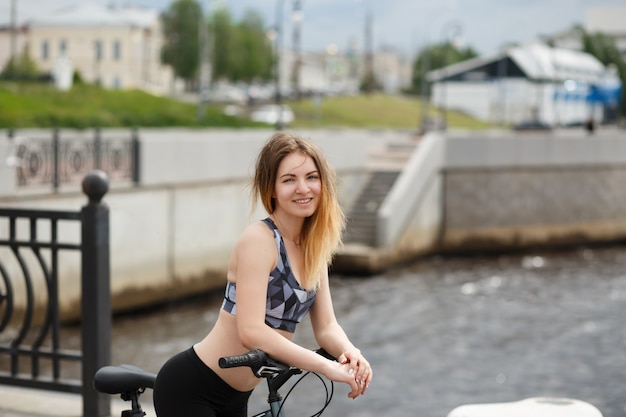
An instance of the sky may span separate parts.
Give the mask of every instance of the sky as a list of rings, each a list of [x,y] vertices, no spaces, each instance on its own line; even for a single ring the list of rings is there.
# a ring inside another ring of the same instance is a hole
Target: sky
[[[394,48],[410,58],[426,45],[440,42],[453,37],[459,46],[471,47],[481,55],[493,54],[506,44],[528,42],[569,29],[575,25],[584,23],[586,11],[593,6],[626,5],[626,0],[300,0],[302,4],[301,47],[306,51],[322,51],[332,44],[344,51],[352,44],[363,50],[365,42],[366,15],[372,15],[372,42],[375,50],[384,47]],[[268,26],[276,26],[277,15],[282,14],[283,37],[282,42],[284,47],[292,47],[292,13],[294,0],[199,0],[205,11],[214,8],[219,3],[224,4],[231,12],[235,20],[239,19],[246,10],[255,10],[261,14]],[[0,0],[0,22],[5,23],[9,21],[11,1],[16,1],[18,20],[34,16],[84,1],[106,4],[133,4],[165,10],[173,0]]]

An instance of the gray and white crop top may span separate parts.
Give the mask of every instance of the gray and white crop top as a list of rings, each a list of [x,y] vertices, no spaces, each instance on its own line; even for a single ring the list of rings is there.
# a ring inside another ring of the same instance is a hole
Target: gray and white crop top
[[[272,328],[295,332],[296,326],[310,309],[316,297],[316,290],[307,291],[300,286],[292,272],[283,239],[277,227],[269,217],[263,220],[273,232],[279,255],[276,268],[270,273],[267,294],[265,323]],[[236,316],[236,284],[229,281],[226,286],[225,295],[221,308]]]

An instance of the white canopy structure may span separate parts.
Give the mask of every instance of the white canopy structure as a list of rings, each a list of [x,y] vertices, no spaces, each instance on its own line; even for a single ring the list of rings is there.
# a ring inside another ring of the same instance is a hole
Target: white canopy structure
[[[607,110],[617,107],[621,85],[615,70],[608,68],[590,54],[574,50],[550,47],[542,43],[533,43],[527,45],[512,47],[488,58],[479,57],[430,72],[427,77],[433,84],[432,103],[441,108],[460,110],[480,119],[496,123],[517,123],[527,120],[535,120],[554,125],[567,125],[583,123],[590,118],[601,121],[606,119]]]

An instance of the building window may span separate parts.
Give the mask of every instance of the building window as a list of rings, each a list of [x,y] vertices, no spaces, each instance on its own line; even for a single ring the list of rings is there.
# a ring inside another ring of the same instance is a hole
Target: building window
[[[44,61],[49,59],[49,45],[48,41],[43,41],[41,45],[41,59],[44,60]]]
[[[61,40],[59,46],[59,55],[62,56],[66,56],[67,54],[67,45],[66,40]]]
[[[122,85],[120,77],[116,76],[113,79],[112,85],[113,89],[117,90],[121,89]]]
[[[121,42],[119,41],[115,41],[113,44],[113,56],[114,60],[120,60],[121,58]]]
[[[98,40],[94,42],[94,56],[96,61],[101,61],[103,57],[103,55],[102,42]]]

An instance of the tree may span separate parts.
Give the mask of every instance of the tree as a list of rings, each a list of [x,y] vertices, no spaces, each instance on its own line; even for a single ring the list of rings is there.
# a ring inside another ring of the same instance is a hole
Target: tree
[[[583,50],[588,53],[596,57],[600,62],[606,66],[614,65],[616,69],[622,85],[622,92],[619,111],[622,116],[626,116],[626,88],[623,87],[626,85],[626,63],[621,55],[614,38],[602,33],[597,33],[591,34],[581,29],[582,37]]]
[[[39,78],[40,72],[35,61],[31,58],[27,48],[25,48],[19,56],[11,57],[0,75],[2,78],[9,79],[33,80]]]
[[[242,20],[237,26],[236,31],[236,41],[237,53],[232,59],[233,66],[232,79],[236,81],[244,81],[249,83],[258,80],[268,81],[272,78],[273,53],[271,45],[267,36],[262,18],[257,12],[251,11],[247,11]]]
[[[232,63],[235,56],[240,52],[236,50],[235,39],[235,34],[232,19],[229,11],[225,8],[220,8],[211,15],[210,30],[213,36],[214,47],[213,64],[213,74],[215,79],[231,79]]]
[[[430,91],[430,86],[426,80],[427,72],[445,67],[450,65],[476,57],[478,54],[470,47],[459,49],[451,42],[446,42],[426,47],[420,52],[413,65],[413,69],[412,84],[409,92],[422,95],[428,95]]]
[[[272,76],[272,47],[266,35],[264,22],[260,14],[254,11],[247,11],[240,23],[233,23],[229,12],[225,9],[220,9],[213,16],[211,20],[211,27],[215,41],[214,70],[215,77],[232,81],[243,81],[249,83],[258,80],[269,80]]]
[[[177,0],[171,4],[167,10],[161,14],[161,19],[165,41],[161,51],[161,58],[162,62],[169,65],[173,68],[175,75],[185,80],[188,88],[193,88],[193,84],[197,77],[199,65],[199,26],[202,10],[200,4],[195,0]]]
[[[210,57],[213,79],[250,82],[257,80],[269,80],[272,76],[272,47],[267,38],[263,19],[258,12],[248,10],[239,24],[234,22],[228,9],[220,6],[206,22],[210,37],[212,56]],[[199,63],[199,28],[201,8],[197,0],[176,0],[161,16],[165,41],[161,54],[162,62],[172,66],[176,76],[186,80],[188,89],[192,89],[198,73]]]

